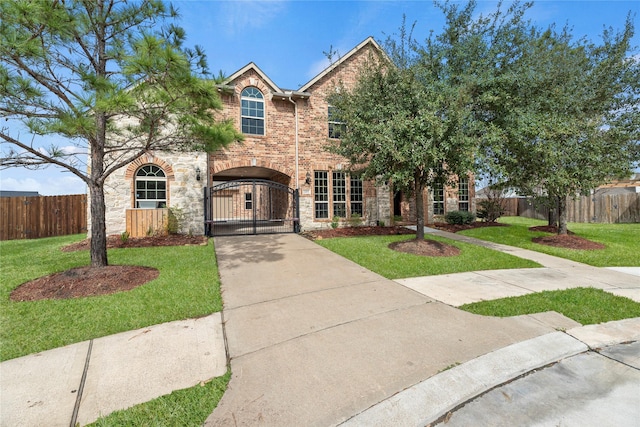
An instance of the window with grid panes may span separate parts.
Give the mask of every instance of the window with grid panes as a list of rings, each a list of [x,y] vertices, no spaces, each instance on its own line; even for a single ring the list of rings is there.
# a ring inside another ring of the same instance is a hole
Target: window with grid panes
[[[433,207],[434,215],[444,215],[444,187],[442,183],[437,183],[433,185]]]
[[[241,111],[242,133],[254,135],[265,135],[264,128],[264,98],[261,92],[256,87],[248,87],[242,91],[241,98]]]
[[[246,193],[245,194],[245,210],[250,210],[253,208],[252,201],[252,193],[248,192]]]
[[[315,219],[329,219],[329,196],[328,175],[328,171],[314,171],[314,203]]]
[[[149,209],[166,207],[167,203],[166,196],[166,177],[164,171],[159,167],[155,165],[145,165],[136,171],[135,180],[135,207]]]
[[[350,207],[351,215],[357,214],[358,215],[363,216],[363,186],[361,178],[351,176],[350,181]]]
[[[346,218],[346,180],[344,172],[334,171],[332,174],[333,200],[333,215],[342,218]]]
[[[328,134],[329,138],[334,139],[339,139],[344,132],[346,128],[345,123],[336,120],[335,115],[336,110],[335,107],[329,106],[328,109]]]
[[[458,209],[461,211],[469,211],[469,180],[466,176],[462,178],[459,178],[458,187]]]

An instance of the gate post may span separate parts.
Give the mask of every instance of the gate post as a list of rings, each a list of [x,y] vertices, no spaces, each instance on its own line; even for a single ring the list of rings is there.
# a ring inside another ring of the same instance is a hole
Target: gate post
[[[294,221],[294,233],[299,233],[300,231],[300,216],[299,195],[299,189],[294,189],[293,195],[294,205],[294,212],[295,216]]]
[[[210,211],[211,207],[209,206],[208,199],[208,189],[206,186],[203,188],[204,194],[204,198],[203,196],[204,204],[204,232],[205,236],[210,236],[210,231],[211,224],[208,222],[211,218]]]
[[[257,233],[257,222],[256,215],[257,211],[256,207],[257,205],[256,184],[256,180],[252,180],[252,207],[253,219],[252,217],[253,234],[256,235]]]

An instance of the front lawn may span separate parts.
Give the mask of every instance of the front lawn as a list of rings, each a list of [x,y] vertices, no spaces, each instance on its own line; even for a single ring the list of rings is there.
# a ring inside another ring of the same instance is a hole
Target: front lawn
[[[460,234],[484,240],[536,251],[599,267],[616,266],[640,266],[640,224],[601,224],[569,223],[568,228],[578,236],[596,242],[604,244],[607,249],[597,250],[579,250],[558,248],[535,243],[530,240],[535,237],[549,235],[549,233],[528,231],[531,226],[547,225],[547,222],[523,217],[502,217],[499,222],[511,225],[508,227],[486,227],[462,231]]]
[[[593,324],[629,318],[640,317],[640,304],[630,299],[614,295],[599,289],[589,288],[576,288],[558,291],[547,291],[516,297],[511,297],[462,305],[458,308],[472,313],[489,316],[506,317],[537,313],[548,311],[556,311],[584,325]]]
[[[394,279],[482,270],[524,268],[541,267],[537,263],[485,248],[434,236],[427,236],[427,238],[446,243],[458,247],[461,251],[461,255],[449,257],[428,257],[399,252],[388,248],[389,243],[416,238],[412,234],[401,236],[371,236],[324,239],[315,241],[320,245],[356,263],[389,279]]]
[[[156,426],[197,427],[202,426],[204,422],[213,411],[224,394],[231,375],[229,372],[223,376],[215,378],[207,383],[182,390],[178,390],[145,403],[140,404],[124,410],[116,411],[87,426],[96,427],[127,426]]]
[[[11,291],[24,282],[46,275],[89,264],[89,251],[67,252],[59,251],[62,246],[81,240],[85,236],[78,235],[32,240],[0,241],[0,340],[2,344],[0,360],[5,360],[103,336],[165,322],[207,315],[221,310],[222,305],[219,287],[219,281],[212,242],[205,246],[187,246],[115,249],[109,250],[110,264],[140,265],[157,268],[160,273],[157,279],[135,289],[110,295],[62,300],[43,300],[31,302],[13,302],[9,300]]]
[[[44,300],[32,302],[13,302],[9,299],[11,291],[22,283],[49,274],[89,264],[89,251],[61,252],[60,247],[82,240],[85,236],[77,235],[34,240],[0,241],[0,323],[1,361],[115,333],[170,321],[197,317],[220,311],[222,307],[219,279],[212,242],[205,246],[186,246],[116,249],[109,250],[110,264],[142,265],[157,268],[160,273],[158,278],[132,290],[104,296],[63,300]],[[211,413],[224,393],[230,377],[229,371],[225,376],[215,378],[205,384],[178,391],[99,419],[95,424],[99,426],[131,425],[200,426]]]

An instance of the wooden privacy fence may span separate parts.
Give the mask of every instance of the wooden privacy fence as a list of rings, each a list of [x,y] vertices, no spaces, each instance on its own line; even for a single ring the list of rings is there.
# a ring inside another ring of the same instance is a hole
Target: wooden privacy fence
[[[29,239],[83,233],[87,232],[87,195],[65,195],[60,196],[16,197],[0,198],[0,240]]]
[[[126,209],[126,230],[129,234],[130,237],[143,237],[156,234],[166,234],[168,229],[169,221],[169,209],[165,208],[161,208],[157,209]]]
[[[585,196],[567,200],[567,222],[590,223],[640,223],[640,193],[624,193],[622,194],[616,194]],[[547,220],[549,212],[547,207],[538,206],[531,198],[520,198],[516,199],[509,199],[508,215],[515,215],[532,218]]]

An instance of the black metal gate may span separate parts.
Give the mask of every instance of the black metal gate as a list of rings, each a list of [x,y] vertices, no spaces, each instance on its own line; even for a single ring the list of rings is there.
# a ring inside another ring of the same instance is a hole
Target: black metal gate
[[[205,212],[205,233],[209,236],[266,234],[299,232],[299,192],[285,185],[267,180],[259,179],[228,181],[209,188],[204,188]]]

